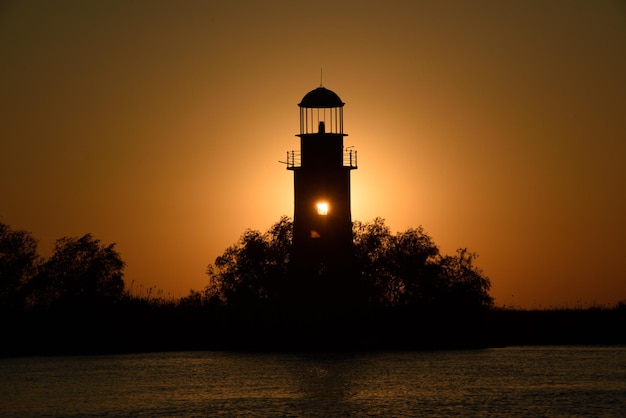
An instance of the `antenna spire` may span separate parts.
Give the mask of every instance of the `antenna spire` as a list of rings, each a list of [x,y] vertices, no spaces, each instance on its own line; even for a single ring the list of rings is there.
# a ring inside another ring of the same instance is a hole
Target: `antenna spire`
[[[320,87],[323,87],[323,69],[324,68],[320,67]]]

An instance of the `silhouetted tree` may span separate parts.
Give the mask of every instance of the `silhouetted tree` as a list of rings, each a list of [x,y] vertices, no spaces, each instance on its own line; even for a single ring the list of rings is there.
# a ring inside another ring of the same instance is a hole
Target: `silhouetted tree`
[[[442,256],[430,236],[425,233],[422,227],[411,229],[392,235],[383,218],[377,218],[370,222],[353,222],[355,261],[359,285],[363,285],[370,305],[390,308],[404,306],[423,309],[474,310],[492,306],[492,299],[489,295],[490,282],[472,262],[477,256],[464,249],[459,250],[456,256]],[[289,281],[301,281],[302,277],[289,277],[288,267],[292,233],[292,223],[289,217],[283,217],[265,233],[252,230],[245,231],[238,242],[226,250],[207,270],[209,282],[203,293],[205,300],[218,300],[230,306],[252,306],[263,300],[271,300],[279,296]]]
[[[292,235],[292,220],[288,217],[284,216],[265,233],[254,230],[246,230],[237,243],[231,246],[207,268],[209,283],[204,292],[206,298],[210,300],[219,300],[229,305],[251,306],[260,301],[275,298],[286,278]]]
[[[437,295],[439,264],[439,250],[429,236],[425,233],[421,227],[393,235],[385,224],[383,218],[376,218],[370,223],[354,222],[353,226],[357,269],[361,277],[366,283],[370,290],[371,303],[387,306],[430,303]]]
[[[473,265],[473,260],[478,256],[470,252],[465,248],[457,249],[457,256],[446,256],[441,259],[440,263],[442,276],[445,280],[446,288],[446,304],[455,306],[457,309],[464,310],[487,308],[493,306],[493,299],[488,292],[491,286],[489,278],[485,277],[480,269]]]
[[[403,293],[399,299],[400,304],[430,306],[438,300],[441,286],[438,274],[440,270],[440,253],[430,236],[426,234],[421,226],[416,229],[410,229],[395,235],[389,257],[398,279],[402,284]]]
[[[384,224],[384,219],[377,217],[371,222],[364,223],[357,221],[353,222],[353,237],[355,245],[355,263],[360,280],[365,284],[368,297],[370,303],[384,305],[396,303],[403,291],[401,283],[393,272],[393,266],[389,262],[389,251],[392,246],[393,237],[389,228]]]
[[[57,240],[54,248],[53,255],[43,264],[40,273],[31,281],[30,288],[36,305],[53,305],[59,303],[71,305],[85,305],[103,302],[110,302],[120,299],[124,292],[123,271],[125,264],[119,254],[114,248],[115,244],[104,246],[89,233],[79,238],[71,238],[65,237]]]
[[[22,288],[28,281],[32,277],[36,274],[39,261],[39,257],[37,251],[37,241],[33,238],[29,232],[20,230],[16,231],[12,230],[7,224],[0,223],[0,306],[5,308],[14,307],[21,307],[22,303]]]

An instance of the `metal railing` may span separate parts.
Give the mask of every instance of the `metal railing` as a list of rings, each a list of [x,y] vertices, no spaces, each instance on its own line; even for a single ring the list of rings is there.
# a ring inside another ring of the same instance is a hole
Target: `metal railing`
[[[293,150],[287,152],[287,167],[288,169],[297,167],[301,167],[301,152],[299,151],[293,151]]]
[[[355,169],[358,167],[357,160],[357,151],[352,149],[344,149],[343,154],[343,166]]]
[[[352,149],[344,149],[342,157],[342,166],[354,169],[358,168],[357,157],[357,151]],[[287,151],[287,157],[286,164],[288,169],[298,168],[302,166],[302,156],[300,151],[291,150],[293,151]]]

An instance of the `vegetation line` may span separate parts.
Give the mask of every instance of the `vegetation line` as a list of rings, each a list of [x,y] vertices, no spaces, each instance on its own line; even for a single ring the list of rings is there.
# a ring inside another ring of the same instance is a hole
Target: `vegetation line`
[[[0,222],[0,323],[6,336],[0,355],[13,355],[212,349],[278,350],[358,350],[468,348],[517,344],[625,344],[626,338],[621,331],[626,323],[626,307],[622,302],[614,308],[560,309],[536,311],[496,308],[489,293],[490,281],[473,263],[477,255],[460,248],[455,255],[442,255],[432,239],[419,226],[393,235],[380,217],[368,223],[353,222],[354,255],[351,267],[340,272],[322,268],[312,271],[294,268],[289,257],[293,225],[290,218],[283,217],[265,232],[248,230],[207,268],[208,286],[181,298],[166,297],[155,287],[125,286],[123,278],[124,263],[114,244],[105,245],[89,234],[76,238],[59,238],[49,259],[42,259],[37,252],[37,242],[27,231],[16,231]]]

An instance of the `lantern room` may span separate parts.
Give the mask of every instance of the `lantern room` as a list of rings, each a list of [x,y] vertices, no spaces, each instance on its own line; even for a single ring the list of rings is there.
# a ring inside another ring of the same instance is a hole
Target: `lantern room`
[[[343,110],[344,104],[336,93],[321,86],[306,94],[298,105],[300,108],[300,135],[323,133],[343,134]]]

